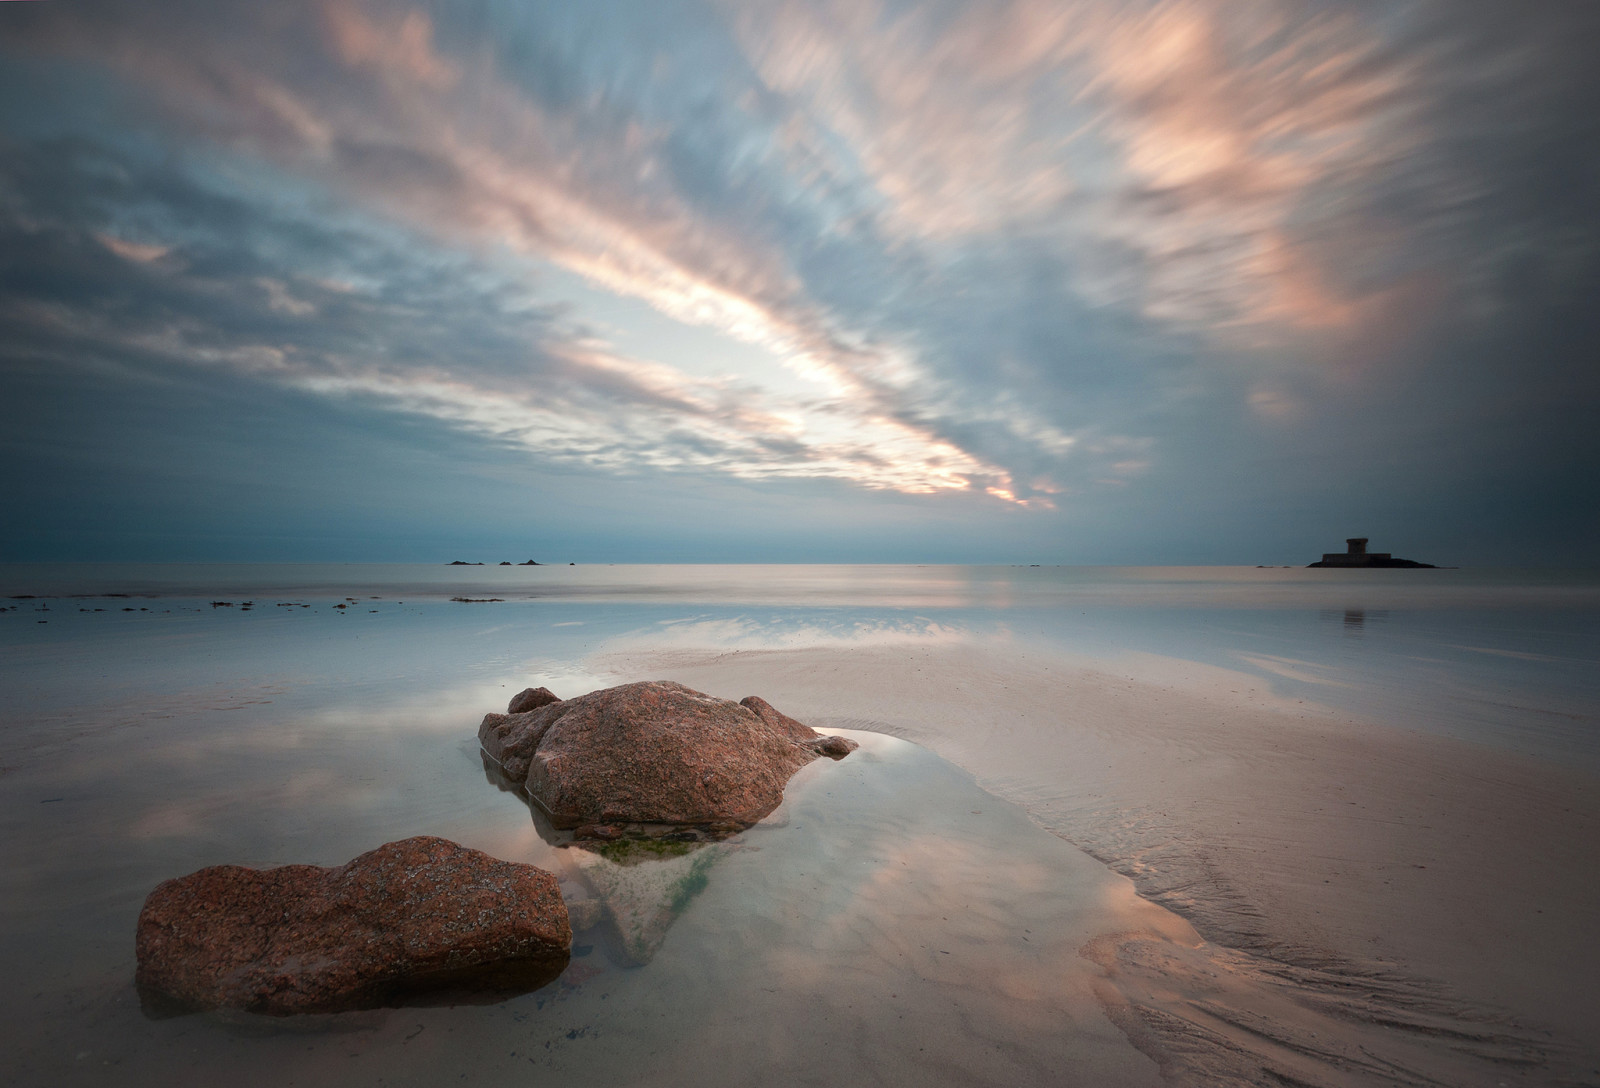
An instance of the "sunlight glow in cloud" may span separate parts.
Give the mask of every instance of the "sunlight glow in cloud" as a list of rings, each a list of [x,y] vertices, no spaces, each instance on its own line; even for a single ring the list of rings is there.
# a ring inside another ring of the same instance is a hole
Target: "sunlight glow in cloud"
[[[14,116],[0,189],[5,228],[61,270],[54,287],[14,291],[0,308],[33,358],[197,367],[440,422],[545,462],[739,480],[836,480],[873,492],[960,493],[1024,510],[1069,512],[1093,496],[1180,478],[1230,442],[1238,464],[1266,463],[1244,448],[1339,415],[1410,434],[1392,392],[1434,363],[1448,334],[1484,342],[1539,289],[1556,302],[1595,267],[1597,228],[1582,212],[1582,147],[1595,123],[1572,110],[1591,85],[1576,45],[1593,18],[1539,3],[1514,20],[1478,2],[1317,5],[1291,0],[791,0],[605,4],[295,0],[269,6],[161,0],[169,19],[105,0],[19,6],[7,49],[102,76],[111,92],[81,80],[55,134]],[[605,331],[604,298],[627,299],[740,347],[738,372]],[[132,124],[112,133],[87,103],[113,93]],[[552,270],[588,285],[579,302],[552,302]],[[1328,465],[1346,461],[1338,437],[1323,437]],[[1436,415],[1442,428],[1469,414],[1465,402]]]

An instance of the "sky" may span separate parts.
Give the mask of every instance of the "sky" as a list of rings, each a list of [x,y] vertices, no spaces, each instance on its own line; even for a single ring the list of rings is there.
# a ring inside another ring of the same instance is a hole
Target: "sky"
[[[1496,0],[436,0],[37,0],[0,4],[0,560],[649,562],[1306,563],[1362,534],[1374,550],[1449,565],[1596,565],[1600,551],[1600,3]]]

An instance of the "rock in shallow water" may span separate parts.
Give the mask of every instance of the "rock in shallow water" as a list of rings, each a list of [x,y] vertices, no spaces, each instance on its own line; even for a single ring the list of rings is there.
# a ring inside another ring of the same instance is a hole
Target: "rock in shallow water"
[[[467,1000],[534,990],[557,977],[568,962],[572,934],[555,875],[530,865],[505,862],[441,838],[421,836],[387,844],[336,868],[296,865],[261,870],[229,865],[212,867],[160,884],[146,900],[137,925],[137,983],[149,1013],[166,1015],[211,1008],[233,1008],[274,1015],[366,1009],[428,999]]]
[[[557,828],[577,830],[580,837],[609,837],[620,826],[654,825],[659,831],[692,826],[718,835],[747,827],[777,808],[791,774],[822,753],[839,759],[857,746],[848,739],[822,736],[753,695],[738,703],[713,697],[672,682],[648,681],[606,689],[519,713],[486,715],[478,733],[484,749],[513,781],[521,782]]]
[[[525,689],[512,698],[508,706],[508,714],[515,714],[537,709],[543,706],[562,701],[547,688],[542,686],[537,688],[529,688]]]

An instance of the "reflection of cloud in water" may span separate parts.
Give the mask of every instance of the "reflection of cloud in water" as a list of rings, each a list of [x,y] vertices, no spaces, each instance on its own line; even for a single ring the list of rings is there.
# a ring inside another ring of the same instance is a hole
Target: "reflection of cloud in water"
[[[812,937],[823,946],[855,949],[864,957],[907,965],[922,979],[952,986],[977,986],[1007,1001],[1038,1002],[1057,996],[1061,973],[1073,968],[1078,946],[1041,917],[1037,928],[1025,924],[1029,911],[1020,904],[1054,900],[1046,914],[1069,914],[1088,905],[1063,896],[1063,870],[1022,850],[1006,850],[985,839],[982,812],[971,812],[970,828],[958,838],[948,827],[907,837],[867,838],[854,882],[846,882],[840,894],[826,894],[828,912],[818,920],[810,920]],[[789,949],[778,973],[786,983],[825,986],[825,969],[800,949]],[[985,966],[977,978],[972,977],[975,961]],[[970,800],[974,792],[953,799]]]
[[[793,1024],[826,1024],[831,1081],[849,1081],[856,1066],[926,1071],[932,1083],[1130,1083],[1127,1043],[1105,1017],[1093,990],[1096,971],[1077,951],[1097,933],[1145,927],[1147,918],[1172,917],[1135,899],[1125,883],[1070,846],[1032,825],[1021,811],[980,791],[965,773],[910,743],[868,733],[854,733],[864,747],[843,764],[811,764],[793,778],[779,821],[752,828],[718,865],[707,889],[680,919],[647,972],[653,985],[690,1008],[711,1009],[730,994],[741,994],[739,1050],[775,1056],[804,1069],[809,1059],[795,1045]],[[670,1040],[629,1040],[658,1047],[667,1067],[678,1067],[727,1034],[716,1016]],[[719,1051],[737,1069],[747,1056]]]
[[[163,861],[149,872],[149,883],[211,864],[277,865],[292,862],[338,864],[385,841],[433,832],[511,860],[550,854],[523,821],[506,820],[503,830],[489,817],[501,802],[471,790],[477,745],[471,734],[484,711],[503,707],[507,694],[498,677],[424,692],[411,685],[277,684],[263,699],[257,686],[233,684],[190,686],[121,707],[99,692],[88,692],[96,704],[61,710],[45,725],[11,731],[11,783],[24,791],[63,800],[28,816],[7,853],[21,879],[67,888],[87,885],[96,866]],[[459,778],[465,797],[453,795],[449,784]],[[53,845],[64,841],[78,844],[70,853]]]
[[[135,839],[158,838],[185,838],[199,840],[212,837],[219,822],[237,818],[238,809],[253,807],[262,812],[284,809],[325,810],[336,809],[355,810],[379,807],[390,791],[354,783],[338,768],[300,768],[283,779],[264,783],[216,784],[222,787],[200,796],[181,796],[160,801],[142,810],[124,826],[126,836]]]
[[[1317,674],[1329,668],[1314,663],[1268,655],[1239,653],[1240,659],[1261,670],[1286,679],[1312,684],[1345,687],[1349,686],[1348,682]]]
[[[630,632],[607,641],[604,650],[623,653],[641,650],[723,649],[738,650],[789,649],[816,646],[832,647],[889,645],[898,643],[949,644],[973,637],[967,628],[919,616],[884,618],[841,617],[833,622],[809,612],[803,619],[778,617],[765,620],[749,616],[725,618],[690,618],[662,621],[651,628]]]
[[[1475,653],[1526,661],[1553,662],[1572,659],[1563,658],[1551,655],[1518,651],[1496,648],[1450,644],[1444,644],[1449,648]]]

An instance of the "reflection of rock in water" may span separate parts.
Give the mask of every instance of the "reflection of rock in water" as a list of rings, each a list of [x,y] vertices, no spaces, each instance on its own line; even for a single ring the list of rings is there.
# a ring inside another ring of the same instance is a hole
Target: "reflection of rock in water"
[[[1343,623],[1347,630],[1359,631],[1363,628],[1365,621],[1365,612],[1360,609],[1348,609],[1344,611]]]
[[[481,758],[486,779],[501,790],[517,795],[528,807],[536,832],[547,842],[567,848],[561,851],[560,891],[566,905],[573,934],[590,930],[609,920],[615,932],[614,949],[631,965],[647,964],[661,946],[672,924],[706,883],[708,870],[733,846],[723,844],[684,841],[623,839],[612,842],[575,844],[573,833],[554,828],[541,808],[530,800],[525,789],[505,776],[498,764],[484,753]]]
[[[623,860],[612,860],[588,849],[572,848],[566,853],[595,894],[598,904],[615,929],[619,949],[625,959],[636,966],[648,963],[662,946],[670,927],[707,883],[707,873],[732,847],[725,844],[649,844],[667,847],[683,847],[682,851],[669,849],[647,858],[638,853],[638,843],[625,843],[629,851],[618,856]],[[586,918],[594,916],[585,908]]]
[[[843,737],[824,737],[753,695],[736,704],[669,682],[639,682],[562,701],[546,688],[530,688],[513,696],[506,714],[487,714],[479,731],[485,774],[490,783],[528,802],[537,830],[546,841],[567,848],[568,876],[561,887],[575,931],[594,927],[604,916],[614,925],[619,957],[638,966],[652,960],[672,924],[706,883],[708,869],[728,850],[719,841],[768,817],[782,801],[784,786],[795,772],[820,756],[843,759],[858,743]],[[593,901],[577,885],[594,891]]]

